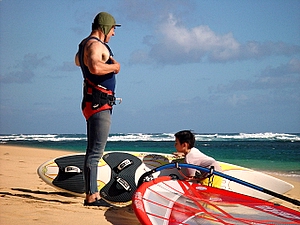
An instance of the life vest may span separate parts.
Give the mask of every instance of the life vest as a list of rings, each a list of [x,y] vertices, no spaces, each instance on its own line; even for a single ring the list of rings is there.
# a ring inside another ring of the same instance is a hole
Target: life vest
[[[112,106],[115,105],[115,99],[114,92],[105,88],[105,87],[98,85],[93,84],[93,83],[86,79],[85,78],[84,84],[83,91],[82,110],[83,114],[87,121],[93,114],[105,110],[112,110]]]
[[[84,56],[84,47],[87,41],[91,39],[94,39],[100,42],[106,46],[111,56],[114,56],[111,50],[107,44],[103,42],[99,39],[95,37],[89,37],[81,42],[79,46],[79,51],[78,51],[80,66],[81,67],[84,79],[83,95],[82,104],[82,112],[87,121],[93,114],[105,110],[112,110],[112,107],[115,103],[114,91],[115,85],[115,74],[111,73],[106,75],[100,76],[95,75],[90,73],[88,67],[84,64],[83,60]],[[111,64],[110,58],[106,63]]]

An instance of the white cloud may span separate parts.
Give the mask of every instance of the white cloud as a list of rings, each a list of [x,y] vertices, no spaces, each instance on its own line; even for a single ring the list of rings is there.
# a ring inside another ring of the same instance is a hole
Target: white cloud
[[[233,96],[228,97],[228,103],[233,106],[242,105],[245,101],[249,99],[246,95],[242,94],[241,95],[235,94],[231,95]]]
[[[265,77],[284,76],[293,74],[297,74],[300,75],[300,59],[296,58],[292,58],[288,63],[284,64],[281,65],[275,68],[269,67],[262,71],[261,77]]]
[[[40,67],[42,67],[46,65],[50,58],[49,56],[43,56],[41,57],[36,54],[29,53],[25,55],[24,55],[23,59],[15,64],[14,69],[13,71],[2,74],[0,74],[0,81],[4,83],[30,83],[35,76],[35,70]]]
[[[240,79],[234,80],[226,84],[219,85],[215,88],[216,92],[221,93],[231,93],[236,91],[241,92],[256,90],[265,90],[263,91],[272,90],[278,91],[283,90],[293,90],[292,93],[299,93],[300,79],[300,59],[294,58],[288,62],[279,66],[274,68],[272,67],[268,67],[262,71],[262,73],[253,80],[249,79]]]
[[[249,41],[244,44],[235,39],[233,33],[229,32],[225,34],[219,34],[215,32],[207,25],[200,25],[195,27],[189,28],[183,25],[182,21],[178,21],[171,13],[168,19],[158,27],[156,34],[156,38],[150,42],[145,42],[150,48],[148,55],[144,55],[143,60],[138,62],[142,63],[154,61],[165,64],[179,64],[200,62],[204,60],[208,60],[214,62],[224,62],[240,60],[257,59],[274,55],[278,55],[291,56],[300,53],[300,45],[291,45],[281,42],[272,42],[270,41],[261,43],[256,41]],[[153,60],[145,60],[145,56],[152,59]],[[133,53],[132,57],[138,58]]]
[[[69,72],[78,71],[79,69],[75,64],[73,61],[69,61],[67,62],[63,62],[62,65],[61,65],[54,69],[54,71],[58,71]]]
[[[207,52],[208,51],[221,51],[219,50],[233,51],[234,52],[238,50],[240,45],[233,37],[232,32],[224,35],[218,35],[213,32],[207,25],[203,25],[189,29],[185,27],[180,25],[173,16],[171,13],[167,22],[167,23],[163,24],[159,30],[160,33],[164,36],[165,42],[170,42],[177,45],[181,48],[186,52],[193,50],[198,50]]]

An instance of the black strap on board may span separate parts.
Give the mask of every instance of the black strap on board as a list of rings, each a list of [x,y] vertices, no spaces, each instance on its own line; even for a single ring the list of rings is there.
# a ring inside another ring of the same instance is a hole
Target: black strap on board
[[[126,202],[131,201],[133,194],[137,188],[136,179],[135,175],[138,168],[143,162],[137,157],[133,155],[128,153],[118,152],[112,152],[103,156],[103,160],[110,166],[111,170],[111,178],[109,182],[100,190],[101,197],[108,201],[113,202]]]

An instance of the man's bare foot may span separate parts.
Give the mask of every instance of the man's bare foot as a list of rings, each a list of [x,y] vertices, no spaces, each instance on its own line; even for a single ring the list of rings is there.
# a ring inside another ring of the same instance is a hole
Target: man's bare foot
[[[99,192],[95,193],[90,195],[91,194],[87,194],[86,196],[86,200],[84,200],[88,203],[94,202],[95,201],[101,199],[100,194],[99,196]]]

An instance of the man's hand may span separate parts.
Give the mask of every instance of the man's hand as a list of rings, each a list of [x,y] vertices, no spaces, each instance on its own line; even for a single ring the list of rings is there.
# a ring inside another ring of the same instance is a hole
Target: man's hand
[[[112,62],[113,65],[117,67],[116,68],[114,71],[115,74],[118,74],[120,70],[120,65],[111,55],[110,58]]]

